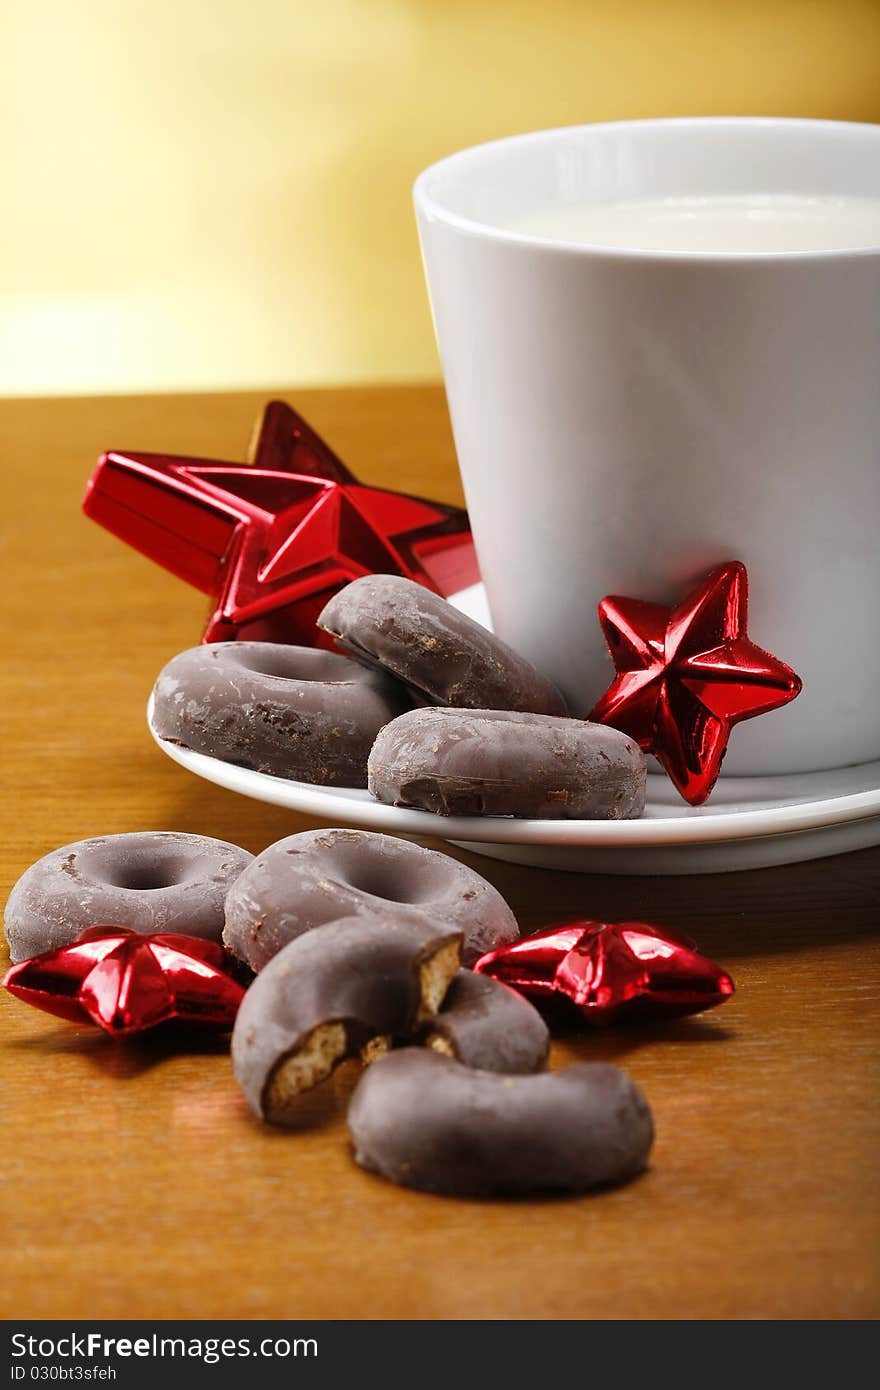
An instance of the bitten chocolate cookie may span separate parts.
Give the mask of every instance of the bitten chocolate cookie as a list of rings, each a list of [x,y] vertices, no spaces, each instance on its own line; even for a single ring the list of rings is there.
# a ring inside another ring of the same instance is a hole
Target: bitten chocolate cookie
[[[152,724],[158,736],[216,758],[262,772],[311,783],[353,787],[366,786],[366,760],[374,738],[382,726],[411,704],[401,686],[389,676],[329,651],[263,642],[229,642],[199,646],[178,654],[164,667],[155,684]]]
[[[358,1056],[370,1061],[388,1047],[393,1039],[408,1037],[420,1022],[437,1011],[460,959],[461,935],[439,923],[390,921],[377,915],[370,921],[362,915],[327,924],[296,938],[276,954],[249,988],[238,1013],[231,1043],[234,1073],[254,1113],[271,1123],[283,1124],[296,1118],[298,1096],[323,1080],[347,1057]]]
[[[645,807],[646,759],[636,743],[627,736],[602,724],[507,711],[424,708],[409,711],[384,727],[377,736],[368,761],[368,788],[379,801],[451,816],[491,815],[540,818],[614,819],[640,817]]]
[[[566,713],[565,702],[552,683],[523,658],[485,628],[424,587],[402,577],[382,574],[360,577],[338,592],[320,613],[317,625],[333,635],[344,649],[360,659],[391,672],[410,687],[418,699],[444,706],[528,711],[558,715]]]
[[[495,1072],[526,1073],[541,1070],[546,1066],[549,1047],[549,1032],[540,1014],[523,996],[485,975],[478,975],[469,970],[460,970],[453,979],[440,1010],[426,1025],[420,1040],[433,1050],[454,1058],[469,1067]]]
[[[223,930],[225,898],[230,887],[254,857],[246,851],[225,841],[184,833],[144,831],[91,838],[55,849],[32,865],[15,884],[6,905],[4,925],[13,963],[74,941],[85,928],[97,925],[120,925],[141,933],[176,933],[219,941]]]
[[[645,1168],[653,1137],[651,1113],[643,1096],[624,1071],[607,1063],[576,1063],[557,1071],[519,1076],[469,1069],[459,1062],[426,1049],[404,1048],[379,1058],[361,1077],[349,1107],[348,1122],[357,1163],[399,1184],[431,1192],[480,1197],[544,1191],[579,1191],[632,1178]]]
[[[519,933],[513,913],[496,889],[472,870],[449,857],[410,842],[377,833],[343,829],[306,831],[278,841],[257,857],[226,898],[225,944],[257,972],[287,943],[322,924],[361,913],[368,919],[393,907],[395,918],[442,924],[462,933],[464,963],[470,963],[486,951],[516,939]]]

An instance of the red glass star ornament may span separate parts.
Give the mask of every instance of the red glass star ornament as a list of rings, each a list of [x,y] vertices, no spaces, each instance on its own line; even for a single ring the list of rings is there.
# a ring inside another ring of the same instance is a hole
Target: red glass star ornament
[[[728,562],[710,573],[684,601],[674,608],[612,595],[599,603],[599,618],[618,675],[588,716],[619,729],[657,758],[684,799],[694,806],[705,801],[716,782],[733,724],[783,706],[798,695],[802,682],[789,666],[748,640],[746,633],[748,594],[747,568],[740,562]]]
[[[202,640],[209,642],[242,638],[310,645],[333,643],[314,626],[318,614],[331,595],[349,581],[369,573],[398,573],[446,596],[476,581],[478,573],[467,514],[459,508],[359,483],[328,446],[289,405],[275,400],[265,408],[247,464],[141,453],[113,452],[102,455],[88,484],[83,504],[86,514],[184,580],[217,599]]]
[[[700,1012],[724,1002],[734,991],[733,981],[726,972],[698,952],[688,937],[672,930],[638,922],[610,924],[583,920],[550,928],[482,956],[472,967],[537,1000],[561,996],[576,1006],[588,1022],[599,1025],[641,1018],[674,1017]]]
[[[245,990],[227,971],[225,950],[215,942],[177,934],[140,934],[119,926],[103,925],[84,930],[75,942],[18,963],[8,970],[2,984],[15,996],[51,1014],[77,1023],[94,1023],[114,1036],[135,1034],[172,1019],[223,1029],[231,1029]]]

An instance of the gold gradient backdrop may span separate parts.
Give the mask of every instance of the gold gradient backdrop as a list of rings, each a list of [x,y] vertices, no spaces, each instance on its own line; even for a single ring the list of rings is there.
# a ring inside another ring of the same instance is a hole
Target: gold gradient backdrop
[[[880,117],[880,4],[871,0],[542,0],[5,0],[0,13],[0,197],[0,392],[10,394],[285,384],[423,378],[438,372],[410,202],[411,181],[422,167],[459,147],[527,129],[605,119],[688,114],[773,114],[875,121]]]

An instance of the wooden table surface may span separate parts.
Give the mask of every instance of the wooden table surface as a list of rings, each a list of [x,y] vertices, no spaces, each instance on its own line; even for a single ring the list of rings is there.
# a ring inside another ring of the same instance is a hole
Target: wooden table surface
[[[265,1129],[251,1117],[232,1077],[225,1042],[179,1050],[157,1035],[120,1045],[88,1029],[60,1023],[3,993],[3,1231],[6,1316],[90,1318],[857,1318],[878,1314],[877,1033],[880,853],[868,852],[768,871],[675,879],[581,877],[520,868],[461,854],[507,896],[526,931],[568,916],[646,918],[684,929],[733,973],[739,990],[723,1011],[666,1026],[571,1035],[554,1043],[553,1063],[606,1057],[625,1064],[652,1102],[658,1135],[649,1173],[628,1187],[580,1198],[483,1204],[405,1192],[357,1169],[348,1150],[343,1106],[353,1078],[343,1074],[307,1102],[307,1120],[296,1134]],[[6,636],[0,703],[6,784],[1,850],[3,895],[30,862],[57,845],[99,833],[166,827],[227,838],[255,851],[314,822],[200,782],[159,754],[145,729],[144,703],[160,665],[199,637],[207,601],[81,516],[78,502],[98,451],[123,447],[243,460],[259,396],[235,394],[1,404]],[[447,416],[439,388],[300,391],[292,400],[365,480],[460,501]]]

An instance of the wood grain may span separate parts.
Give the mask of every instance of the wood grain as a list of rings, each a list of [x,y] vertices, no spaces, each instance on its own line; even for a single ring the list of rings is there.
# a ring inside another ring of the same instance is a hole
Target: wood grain
[[[288,1134],[262,1128],[251,1118],[233,1081],[223,1044],[180,1051],[158,1037],[120,1046],[3,997],[5,1313],[16,1317],[849,1318],[877,1316],[880,1233],[876,1187],[879,853],[866,852],[789,868],[702,878],[620,879],[554,874],[469,858],[508,897],[526,930],[572,915],[648,918],[685,929],[735,974],[739,992],[723,1010],[702,1019],[637,1031],[568,1034],[554,1044],[554,1061],[606,1057],[625,1063],[653,1102],[658,1137],[650,1173],[627,1188],[578,1199],[482,1204],[409,1194],[361,1172],[350,1159],[343,1120],[350,1073],[307,1102],[302,1131]],[[312,822],[197,781],[158,754],[145,729],[144,704],[155,674],[168,656],[197,639],[206,601],[80,516],[78,500],[95,456],[104,447],[128,447],[242,459],[260,396],[224,395],[7,403],[0,407],[7,626],[0,706],[6,785],[1,867],[3,895],[32,860],[56,845],[100,832],[170,827],[229,838],[255,850]],[[365,479],[460,501],[443,396],[437,388],[299,392],[295,402]]]

